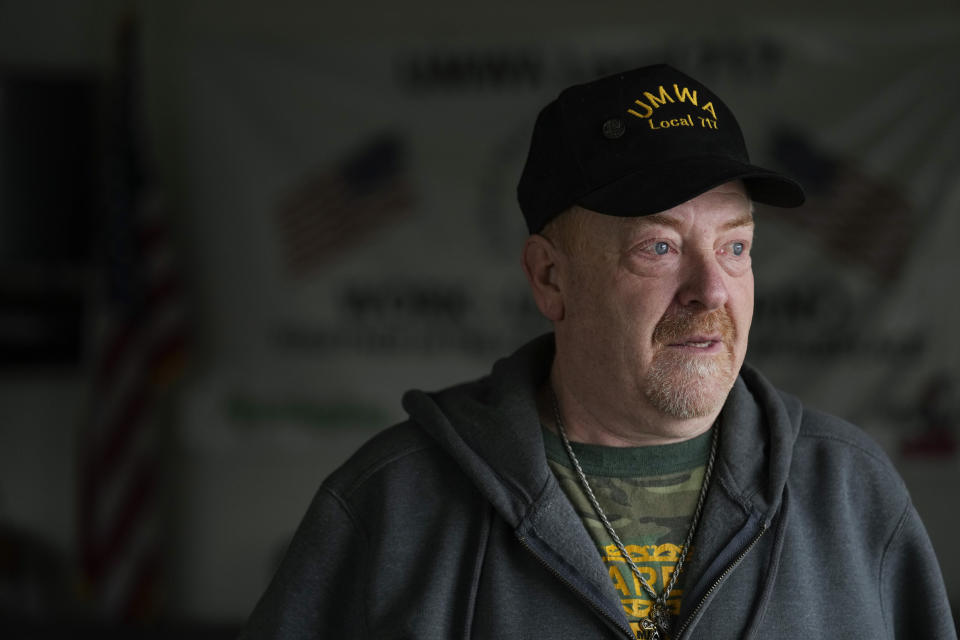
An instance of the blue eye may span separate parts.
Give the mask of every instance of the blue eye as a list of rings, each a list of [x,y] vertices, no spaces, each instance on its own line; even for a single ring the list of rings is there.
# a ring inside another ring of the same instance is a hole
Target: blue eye
[[[734,242],[732,245],[732,251],[735,256],[741,256],[745,250],[745,246],[743,242]]]
[[[668,253],[669,249],[669,245],[665,242],[656,242],[653,247],[656,254],[659,255],[664,255]]]

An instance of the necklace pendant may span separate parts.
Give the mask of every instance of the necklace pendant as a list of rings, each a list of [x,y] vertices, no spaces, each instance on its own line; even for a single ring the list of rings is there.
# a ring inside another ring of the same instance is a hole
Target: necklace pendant
[[[642,640],[668,640],[664,634],[661,634],[661,630],[655,622],[649,618],[646,618],[640,621],[640,634],[638,637]]]
[[[639,637],[643,640],[670,640],[667,631],[669,628],[669,617],[662,602],[657,601],[651,609],[647,617],[640,621],[640,632]]]

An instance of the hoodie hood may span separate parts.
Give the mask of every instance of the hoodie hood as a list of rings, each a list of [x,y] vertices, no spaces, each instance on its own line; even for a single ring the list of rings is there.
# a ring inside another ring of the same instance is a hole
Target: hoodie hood
[[[535,400],[537,389],[548,376],[554,353],[553,336],[549,333],[525,345],[510,356],[496,361],[489,376],[435,393],[412,390],[403,395],[403,405],[411,417],[456,461],[484,495],[514,528],[518,525],[552,476],[546,463],[540,423]]]
[[[496,362],[488,376],[434,393],[413,390],[404,395],[403,405],[413,419],[456,461],[507,521],[516,527],[553,477],[546,462],[535,397],[539,387],[548,376],[554,353],[554,336],[548,333],[528,343],[509,356]],[[775,389],[758,371],[745,364],[718,418],[721,430],[717,477],[725,492],[748,515],[767,525],[779,507],[802,414],[800,401]]]

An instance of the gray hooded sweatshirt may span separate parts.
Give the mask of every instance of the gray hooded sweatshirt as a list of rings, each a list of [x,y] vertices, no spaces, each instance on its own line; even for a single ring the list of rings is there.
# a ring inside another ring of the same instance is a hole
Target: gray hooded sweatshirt
[[[618,593],[589,535],[547,465],[534,393],[548,375],[554,349],[550,335],[537,339],[495,365],[489,377],[434,393],[411,391],[403,397],[410,419],[377,435],[323,483],[304,518],[275,577],[249,619],[241,638],[422,638],[427,639],[478,638],[633,638]],[[798,400],[773,388],[758,372],[745,365],[719,416],[720,444],[714,475],[687,565],[682,609],[668,633],[673,640],[774,638],[955,639],[956,634],[934,551],[901,479],[879,447],[853,425],[804,407]]]

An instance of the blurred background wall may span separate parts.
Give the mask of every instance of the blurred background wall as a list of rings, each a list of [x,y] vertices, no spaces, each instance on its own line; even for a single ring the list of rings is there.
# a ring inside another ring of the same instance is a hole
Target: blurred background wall
[[[787,10],[760,3],[487,3],[467,9],[432,0],[335,6],[321,3],[163,2],[0,0],[0,517],[0,615],[25,633],[83,625],[120,635],[147,623],[158,634],[228,637],[238,628],[260,594],[318,483],[371,433],[403,417],[398,396],[408,387],[434,388],[483,374],[494,360],[546,328],[527,297],[518,258],[525,231],[512,195],[536,111],[567,84],[650,62],[669,61],[718,91],[738,115],[754,160],[791,172],[807,185],[810,200],[802,211],[761,211],[755,264],[758,298],[749,359],[806,402],[853,420],[880,441],[904,476],[940,557],[955,609],[960,598],[960,555],[954,546],[960,405],[956,240],[960,235],[960,93],[955,78],[960,58],[960,11],[951,2],[809,3]]]

